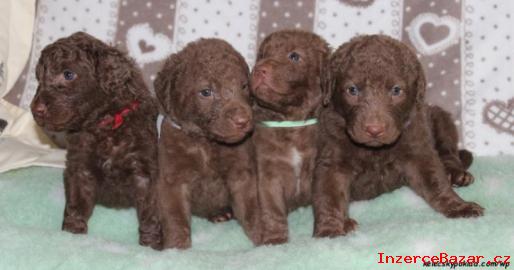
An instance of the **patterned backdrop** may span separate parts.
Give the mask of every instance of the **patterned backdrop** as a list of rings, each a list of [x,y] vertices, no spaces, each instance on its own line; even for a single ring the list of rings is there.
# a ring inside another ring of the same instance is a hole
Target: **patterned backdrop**
[[[127,51],[143,69],[149,87],[162,62],[169,54],[181,49],[189,42],[201,37],[219,37],[228,40],[247,60],[250,65],[254,64],[257,45],[268,34],[279,29],[294,28],[314,31],[324,37],[335,48],[355,35],[374,33],[387,34],[412,45],[416,49],[427,74],[429,102],[441,105],[453,114],[462,136],[463,145],[481,155],[514,154],[514,49],[514,1],[450,0],[291,0],[162,0],[156,1],[130,0],[39,0],[31,57],[22,75],[7,97],[11,102],[27,108],[37,86],[33,71],[41,49],[50,42],[79,30],[86,31]]]

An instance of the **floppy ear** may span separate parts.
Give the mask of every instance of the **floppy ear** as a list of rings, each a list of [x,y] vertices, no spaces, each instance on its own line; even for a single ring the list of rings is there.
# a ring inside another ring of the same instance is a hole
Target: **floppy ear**
[[[122,96],[127,94],[126,92],[131,90],[132,88],[127,87],[132,76],[132,72],[135,65],[129,58],[119,51],[106,45],[108,47],[103,50],[98,51],[96,58],[96,67],[97,77],[99,81],[100,88],[106,93],[113,93],[118,96]],[[131,93],[135,95],[137,93]]]
[[[420,104],[424,103],[426,88],[426,80],[424,71],[422,66],[420,62],[416,59],[416,63],[417,75],[416,84],[417,92],[416,101],[419,105]]]
[[[117,96],[121,96],[126,95],[128,81],[131,79],[132,74],[135,64],[123,53],[115,48],[88,34],[83,32],[76,32],[66,39],[66,43],[73,45],[86,52],[87,52],[94,62],[96,75],[100,87],[103,92],[111,94],[113,93]]]
[[[409,74],[413,74],[413,84],[416,91],[416,103],[420,104],[424,103],[425,94],[426,90],[426,80],[424,70],[421,64],[416,55],[414,48],[404,43],[400,43],[400,46],[402,46],[402,54],[404,59],[404,63],[408,63],[406,65],[407,70],[406,70]]]
[[[175,89],[175,85],[178,73],[181,63],[180,59],[178,54],[171,54],[166,61],[161,69],[158,73],[156,78],[154,81],[154,90],[159,104],[166,114],[171,114],[172,93]]]
[[[323,95],[323,104],[324,106],[328,105],[332,97],[334,89],[336,85],[336,77],[337,72],[341,71],[346,69],[350,61],[349,57],[353,48],[355,44],[360,43],[364,38],[364,36],[354,38],[347,42],[341,45],[330,57],[330,58],[322,75]]]

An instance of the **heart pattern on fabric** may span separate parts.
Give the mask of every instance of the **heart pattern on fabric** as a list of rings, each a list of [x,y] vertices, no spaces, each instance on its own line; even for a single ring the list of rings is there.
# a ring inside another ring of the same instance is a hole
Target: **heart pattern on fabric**
[[[126,38],[126,45],[130,56],[134,58],[138,64],[142,66],[148,63],[164,60],[173,50],[173,45],[171,39],[167,36],[161,33],[155,33],[148,23],[144,23],[142,24],[137,24],[133,26],[127,31]]]
[[[507,102],[498,100],[494,100],[486,104],[483,111],[483,119],[486,124],[492,127],[501,132],[505,132],[509,134],[514,136],[514,98],[512,98]]]
[[[140,49],[143,54],[154,51],[155,50],[155,46],[151,45],[149,45],[144,41],[146,40],[140,40],[138,44]]]
[[[458,42],[459,36],[459,20],[451,16],[444,16],[440,17],[433,13],[422,13],[415,17],[411,22],[407,29],[408,35],[412,43],[418,51],[426,55],[432,55],[442,51],[454,44]]]

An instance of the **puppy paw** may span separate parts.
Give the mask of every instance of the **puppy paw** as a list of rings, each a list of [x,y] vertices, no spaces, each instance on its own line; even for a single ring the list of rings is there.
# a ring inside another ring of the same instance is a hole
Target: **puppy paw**
[[[264,239],[262,242],[263,245],[278,245],[283,244],[288,242],[288,237],[286,236],[276,236],[278,237],[273,237]]]
[[[162,245],[161,241],[162,237],[159,233],[154,233],[150,232],[146,233],[140,232],[139,239],[139,244],[143,246],[148,246],[156,250],[160,250],[162,249]]]
[[[340,220],[332,219],[316,226],[314,233],[314,237],[322,238],[323,237],[327,237],[331,238],[348,234],[356,229],[358,224],[354,219],[349,218],[342,222],[338,221]]]
[[[265,233],[262,237],[262,244],[265,245],[277,245],[282,244],[288,242],[288,237],[287,232],[283,232],[279,233]]]
[[[351,232],[356,230],[358,225],[358,223],[353,219],[349,218],[347,219],[346,219],[344,224],[345,228],[345,234],[347,234]]]
[[[223,208],[220,212],[215,214],[208,217],[208,220],[213,223],[219,223],[228,221],[232,219],[233,217],[233,212],[231,208],[229,207]]]
[[[473,183],[474,179],[473,175],[468,172],[464,170],[458,169],[454,169],[449,171],[449,175],[448,176],[450,179],[452,185],[456,187],[460,187],[467,186]]]
[[[182,250],[186,249],[191,248],[191,239],[189,238],[174,238],[170,240],[172,241],[166,241],[163,246],[164,249],[169,249],[167,248],[174,249],[178,249]]]
[[[468,218],[481,216],[485,213],[484,212],[485,209],[479,205],[473,202],[464,202],[457,205],[457,206],[450,209],[445,212],[445,215],[450,218]]]
[[[62,230],[65,231],[76,234],[86,234],[87,232],[87,223],[82,219],[74,217],[66,217],[63,222],[62,226]]]

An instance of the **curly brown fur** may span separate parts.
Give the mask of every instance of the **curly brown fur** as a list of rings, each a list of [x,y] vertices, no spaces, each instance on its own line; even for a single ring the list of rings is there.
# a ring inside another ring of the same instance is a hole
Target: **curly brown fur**
[[[385,36],[375,35],[356,38],[338,48],[331,58],[327,86],[324,101],[330,105],[321,112],[321,129],[320,152],[318,157],[313,188],[313,204],[315,219],[314,237],[331,237],[345,234],[355,228],[355,222],[348,216],[348,205],[350,201],[369,199],[404,185],[408,186],[424,199],[434,209],[448,217],[474,217],[482,215],[484,209],[476,203],[463,201],[454,191],[445,174],[445,168],[436,150],[430,123],[429,108],[424,102],[425,80],[422,68],[416,56],[405,44]]]
[[[37,123],[41,126],[53,131],[66,131],[68,148],[64,178],[66,202],[62,229],[74,233],[86,233],[88,228],[87,224],[96,202],[112,207],[136,207],[139,222],[140,244],[159,248],[160,232],[151,187],[156,178],[157,138],[155,123],[157,115],[156,105],[143,82],[142,76],[130,59],[118,50],[85,33],[79,32],[66,38],[62,38],[46,47],[42,52],[36,70],[36,75],[39,85],[31,106],[32,112]],[[112,125],[104,125],[100,123],[110,123],[117,112],[131,105],[135,101],[139,102],[139,106],[127,114],[122,125],[117,129],[112,130]]]
[[[320,37],[312,33],[293,30],[285,30],[270,34],[260,45],[257,62],[252,73],[251,90],[255,103],[253,107],[256,121],[298,121],[317,117],[321,104],[321,75],[328,59],[330,52],[328,44]],[[287,241],[288,237],[287,216],[289,212],[301,206],[305,206],[311,203],[311,185],[316,151],[317,125],[290,128],[270,128],[257,124],[252,139],[256,149],[259,183],[259,193],[261,206],[263,214],[263,244],[279,244]]]
[[[245,139],[253,128],[253,119],[247,86],[249,72],[248,67],[242,56],[226,42],[218,39],[202,39],[187,45],[182,51],[170,56],[156,78],[155,85],[156,93],[166,114],[167,120],[163,122],[159,150],[160,173],[158,183],[158,202],[163,229],[164,248],[187,248],[191,246],[190,227],[191,214],[208,218],[224,212],[228,207],[232,207],[235,216],[251,240],[256,244],[260,242],[260,225],[257,191],[257,183],[251,144]]]

